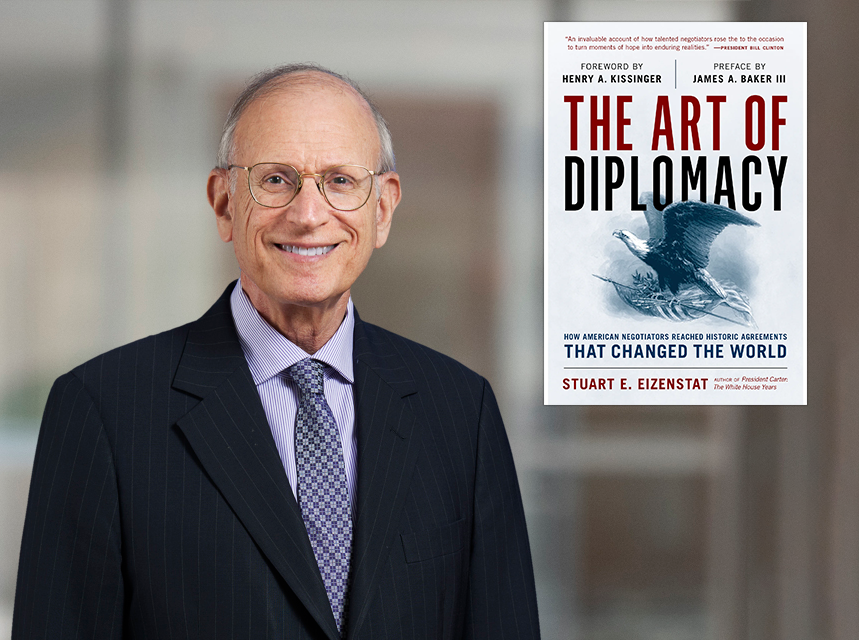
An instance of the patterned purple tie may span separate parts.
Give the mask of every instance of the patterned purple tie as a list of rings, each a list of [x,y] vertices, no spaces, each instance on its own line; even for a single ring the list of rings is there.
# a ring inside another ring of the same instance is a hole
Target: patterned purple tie
[[[297,495],[303,518],[338,628],[345,637],[352,538],[352,522],[343,452],[337,424],[323,393],[323,374],[326,364],[308,357],[287,369],[287,373],[298,386],[300,394],[295,427],[295,447],[297,478]]]

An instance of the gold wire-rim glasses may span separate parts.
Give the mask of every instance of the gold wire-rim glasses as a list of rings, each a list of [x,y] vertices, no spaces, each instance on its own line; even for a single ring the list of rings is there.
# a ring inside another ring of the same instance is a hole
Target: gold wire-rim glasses
[[[281,208],[289,205],[299,193],[303,185],[303,178],[308,176],[313,177],[318,190],[328,204],[333,208],[340,211],[354,211],[364,206],[369,199],[372,192],[376,177],[385,173],[373,171],[363,165],[353,164],[343,164],[334,166],[321,173],[301,173],[293,166],[286,163],[266,162],[260,162],[250,166],[244,166],[232,164],[226,166],[227,170],[242,169],[247,172],[248,189],[254,201],[261,206],[268,208]],[[296,173],[297,181],[292,196],[285,203],[272,205],[261,202],[254,191],[251,181],[251,174],[253,169],[262,165],[269,165],[287,167]],[[343,167],[355,167],[365,170],[371,178],[371,184],[362,202],[357,206],[346,208],[335,205],[329,198],[324,186],[326,177]]]

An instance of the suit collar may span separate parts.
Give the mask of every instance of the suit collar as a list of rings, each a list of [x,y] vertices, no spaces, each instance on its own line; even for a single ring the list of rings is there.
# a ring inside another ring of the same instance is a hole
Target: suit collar
[[[242,349],[247,361],[255,383],[258,385],[281,372],[301,360],[307,358],[309,354],[282,334],[265,320],[253,305],[238,282],[230,293],[230,304],[234,322]],[[350,384],[354,383],[353,362],[354,308],[350,297],[346,306],[346,315],[334,334],[312,357],[326,364],[343,379]]]
[[[356,363],[361,363],[371,370],[388,385],[399,397],[404,398],[415,393],[417,389],[417,384],[410,369],[407,365],[406,356],[402,351],[402,347],[395,344],[391,338],[391,334],[374,325],[363,322],[355,310],[355,330],[353,344],[353,356]]]
[[[348,622],[348,638],[356,636],[368,612],[375,590],[399,531],[400,518],[421,444],[415,417],[406,398],[418,390],[403,354],[396,347],[388,333],[361,321],[356,313],[355,339],[354,344],[356,425],[358,441],[358,513],[353,542],[351,598]]]
[[[339,639],[339,635],[302,518],[282,465],[258,394],[238,340],[230,311],[229,296],[232,284],[206,314],[190,326],[187,341],[173,383],[173,388],[197,396],[201,401],[178,421],[178,425],[204,469],[263,553],[331,640]]]
[[[238,369],[247,368],[247,362],[241,347],[234,323],[230,303],[230,297],[235,285],[235,281],[229,285],[211,308],[198,320],[190,325],[188,336],[183,354],[173,381],[173,388],[201,398],[220,386],[224,379]],[[364,364],[403,398],[416,392],[417,387],[401,348],[394,345],[387,332],[363,321],[354,309],[353,362]]]
[[[173,381],[173,388],[188,393],[202,399],[221,386],[225,378],[247,365],[236,334],[229,303],[230,285],[210,309],[198,320],[190,325],[185,347]]]
[[[231,284],[209,311],[191,327],[172,387],[202,400],[177,423],[204,468],[264,554],[331,640],[338,638],[336,626],[301,515],[287,479],[234,326],[229,301]],[[399,531],[400,518],[421,444],[416,421],[407,400],[418,388],[407,364],[404,342],[394,342],[388,333],[360,320],[356,312],[353,344],[356,420],[358,442],[357,517],[354,530],[348,637],[355,637],[365,619],[377,584]]]

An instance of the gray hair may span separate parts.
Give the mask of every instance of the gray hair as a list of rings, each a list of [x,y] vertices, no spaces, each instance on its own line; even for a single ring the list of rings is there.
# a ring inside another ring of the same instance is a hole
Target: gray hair
[[[313,72],[327,75],[344,83],[353,90],[365,101],[373,116],[379,137],[380,147],[380,155],[377,174],[395,170],[395,159],[390,131],[384,118],[365,92],[353,81],[345,76],[313,63],[294,63],[276,67],[258,74],[251,79],[245,89],[237,98],[229,112],[222,134],[218,150],[217,165],[225,169],[230,163],[234,148],[235,129],[242,114],[253,101],[283,86],[280,81],[291,75]]]

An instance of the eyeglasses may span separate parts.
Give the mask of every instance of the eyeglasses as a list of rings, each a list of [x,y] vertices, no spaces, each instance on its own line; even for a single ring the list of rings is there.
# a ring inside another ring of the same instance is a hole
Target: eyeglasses
[[[312,177],[324,199],[335,209],[343,211],[352,211],[360,208],[368,201],[373,185],[373,177],[379,174],[359,165],[341,165],[330,168],[323,173],[300,173],[291,165],[275,163],[259,163],[249,167],[230,164],[227,169],[245,169],[248,173],[248,184],[251,195],[256,202],[264,207],[277,208],[286,206],[295,198],[302,186],[304,177]]]

